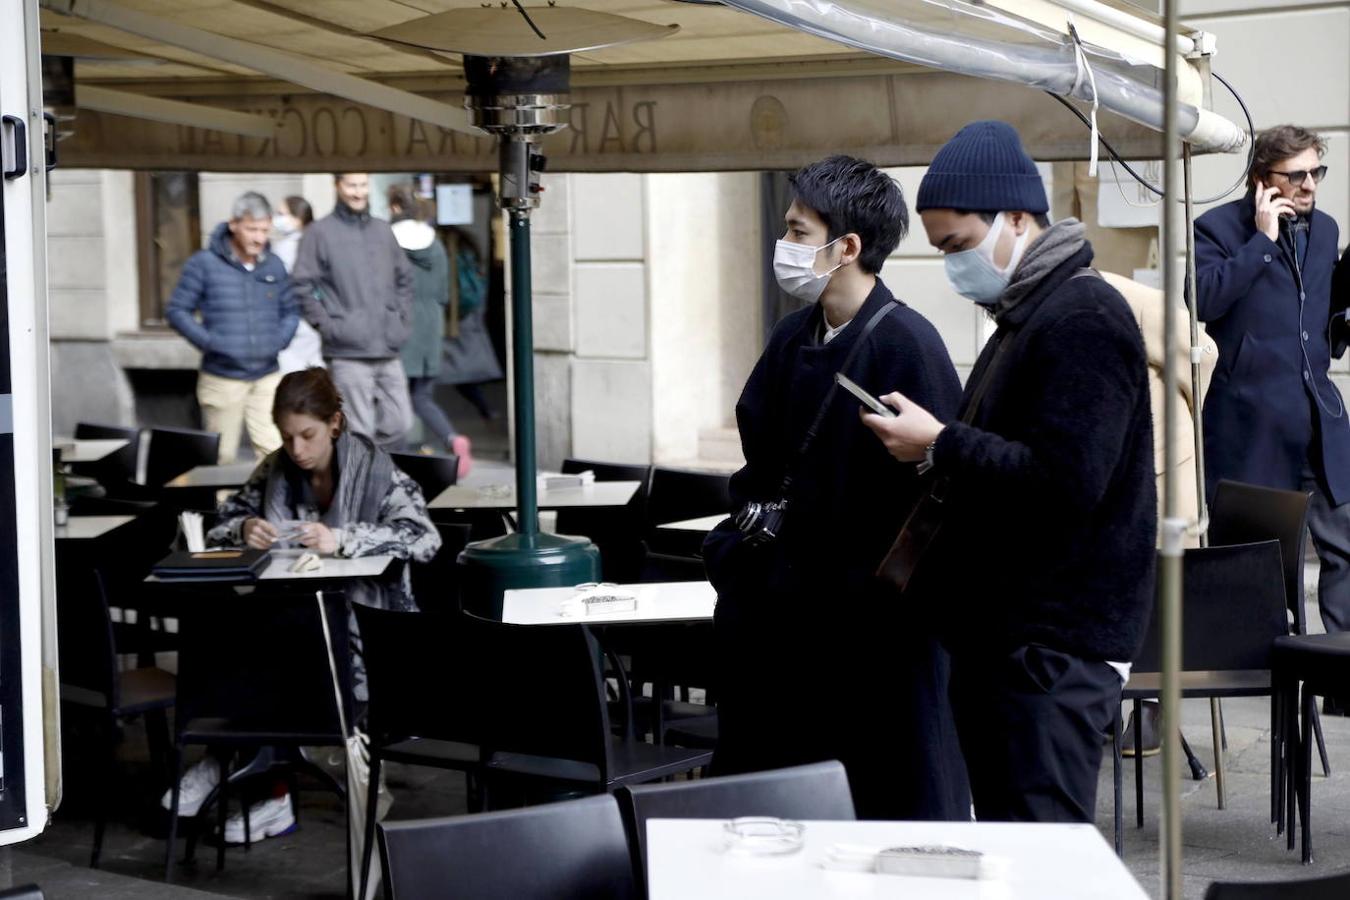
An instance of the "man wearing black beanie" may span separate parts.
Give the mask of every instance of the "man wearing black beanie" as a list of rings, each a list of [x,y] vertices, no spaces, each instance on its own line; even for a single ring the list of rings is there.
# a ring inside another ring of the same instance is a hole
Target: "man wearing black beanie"
[[[1113,723],[1128,665],[1141,643],[1151,604],[1157,515],[1147,363],[1139,328],[1123,298],[1089,268],[1094,255],[1081,223],[1071,218],[1050,225],[1043,181],[1012,127],[987,120],[966,126],[938,152],[920,186],[916,204],[931,244],[944,254],[948,279],[957,292],[986,309],[998,326],[966,383],[958,420],[946,424],[899,392],[881,398],[899,411],[899,417],[863,416],[894,457],[931,468],[938,531],[922,552],[908,556],[904,598],[931,614],[951,656],[951,701],[979,820],[1092,822],[1103,737]]]

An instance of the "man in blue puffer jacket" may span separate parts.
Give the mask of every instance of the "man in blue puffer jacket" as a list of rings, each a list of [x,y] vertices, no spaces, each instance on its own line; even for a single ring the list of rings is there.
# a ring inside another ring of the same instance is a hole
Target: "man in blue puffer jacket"
[[[267,199],[255,192],[246,192],[233,203],[230,220],[219,224],[213,231],[207,247],[193,254],[185,265],[165,314],[173,327],[204,354],[196,390],[205,429],[220,433],[219,462],[227,463],[235,460],[243,424],[247,425],[250,440],[259,459],[281,447],[281,438],[270,416],[273,398],[280,376],[276,355],[290,342],[299,322],[299,310],[283,262],[269,251],[267,239],[273,218]]]

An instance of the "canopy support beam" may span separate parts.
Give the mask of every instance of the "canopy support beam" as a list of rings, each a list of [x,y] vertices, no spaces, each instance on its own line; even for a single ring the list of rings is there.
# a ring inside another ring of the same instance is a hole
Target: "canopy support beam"
[[[465,110],[412,93],[313,64],[291,54],[147,15],[104,0],[41,0],[41,6],[54,12],[95,22],[152,40],[239,65],[318,91],[468,134],[481,135],[480,131],[470,125]]]
[[[75,105],[79,108],[173,124],[180,124],[261,138],[272,138],[278,130],[277,120],[246,113],[84,84],[77,84],[75,90]]]

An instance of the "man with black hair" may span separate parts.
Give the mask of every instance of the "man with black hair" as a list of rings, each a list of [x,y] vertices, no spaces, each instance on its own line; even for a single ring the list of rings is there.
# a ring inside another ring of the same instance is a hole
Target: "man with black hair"
[[[843,761],[861,817],[900,819],[965,819],[970,803],[946,697],[946,661],[941,651],[873,576],[919,491],[914,468],[894,461],[858,421],[859,401],[834,384],[839,371],[872,393],[902,385],[944,416],[955,412],[960,380],[933,325],[895,298],[876,273],[907,231],[908,211],[896,181],[867,162],[836,155],[792,175],[795,198],[785,216],[786,232],[776,246],[773,266],[779,286],[807,305],[779,321],[735,409],[747,464],[730,481],[736,516],[713,529],[704,546],[706,568],[719,596],[715,619],[718,673],[719,741],[713,766],[720,773],[753,771],[831,759]],[[754,511],[784,500],[781,522],[763,522]]]

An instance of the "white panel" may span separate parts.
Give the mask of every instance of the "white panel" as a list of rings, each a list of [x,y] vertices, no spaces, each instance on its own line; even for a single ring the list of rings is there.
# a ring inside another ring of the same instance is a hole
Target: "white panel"
[[[53,182],[47,207],[49,237],[99,237],[102,233],[102,199],[99,180],[92,182]],[[125,224],[134,231],[134,219]]]
[[[136,330],[140,325],[139,295],[139,263],[138,259],[134,175],[131,171],[103,170],[101,180],[102,206],[106,283],[106,337],[111,338],[116,332]]]
[[[106,285],[105,276],[104,244],[101,238],[52,236],[49,241],[48,252],[52,263],[49,274],[51,288],[104,289]]]
[[[605,461],[640,463],[651,459],[652,411],[650,366],[645,362],[572,359],[572,454],[577,457]]]
[[[543,192],[540,197],[540,206],[531,213],[531,228],[533,234],[562,234],[568,231],[570,224],[569,201],[569,176],[564,174],[545,174],[539,179]]]
[[[569,374],[570,358],[566,353],[538,353],[534,354],[535,370],[536,455],[539,466],[557,471],[561,466],[562,460],[571,455],[571,387]]]
[[[892,259],[883,267],[882,278],[894,294],[930,321],[939,332],[955,365],[968,365],[973,363],[979,351],[977,320],[983,315],[972,302],[954,292],[947,281],[942,260],[900,260]]]
[[[1180,0],[1179,12],[1184,24],[1207,30],[1195,17],[1203,14],[1261,11],[1277,11],[1286,4],[1276,0]],[[1344,0],[1299,0],[1299,5],[1307,7],[1322,6],[1344,6]],[[1221,42],[1219,48],[1221,54],[1225,48]],[[1157,5],[1153,4],[1153,9],[1157,10]]]
[[[579,356],[641,359],[647,357],[646,308],[646,268],[641,263],[579,263],[575,270],[576,324],[576,351]]]
[[[1350,75],[1346,65],[1345,48],[1350,29],[1350,8],[1333,8],[1284,10],[1281,4],[1270,4],[1270,12],[1209,19],[1190,17],[1187,23],[1216,34],[1219,49],[1214,59],[1214,69],[1231,82],[1248,103],[1258,129],[1289,121],[1309,127],[1345,127],[1350,109]],[[1240,114],[1231,103],[1221,101],[1215,105],[1218,112],[1239,122]],[[1216,96],[1224,89],[1216,83]]]
[[[573,350],[573,322],[571,299],[568,295],[536,292],[532,297],[534,344],[535,350],[542,350],[566,352]]]
[[[642,176],[628,173],[607,174],[576,174],[571,176],[569,200],[571,208],[576,260],[640,260],[644,258],[643,203]]]
[[[105,292],[100,289],[64,289],[52,287],[49,293],[49,325],[51,337],[55,340],[106,340],[108,336]]]
[[[571,249],[567,234],[532,235],[530,251],[532,286],[534,292],[571,296]],[[507,271],[511,267],[508,258]]]

